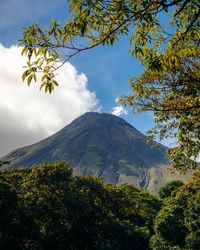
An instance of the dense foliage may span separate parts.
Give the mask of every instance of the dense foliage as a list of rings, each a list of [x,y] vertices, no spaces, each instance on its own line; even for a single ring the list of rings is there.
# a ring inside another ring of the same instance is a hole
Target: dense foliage
[[[167,183],[158,190],[158,196],[163,199],[166,198],[170,197],[173,191],[177,189],[184,184],[182,180],[175,180]]]
[[[6,249],[10,246],[15,246],[15,249],[139,249],[148,249],[149,245],[149,241],[153,228],[152,229],[153,220],[160,209],[162,203],[159,199],[145,191],[130,185],[126,185],[120,188],[110,184],[104,184],[99,178],[88,176],[76,177],[72,177],[72,170],[69,165],[62,162],[48,163],[31,168],[22,168],[0,171],[0,178],[1,197],[0,208],[1,213],[0,224],[0,249]]]
[[[160,250],[167,249],[186,249],[195,250],[200,249],[200,172],[196,172],[189,180],[186,184],[180,187],[172,193],[171,197],[165,199],[164,204],[161,210],[158,214],[154,222],[154,227],[155,233],[151,239],[151,245],[152,249]]]
[[[63,162],[51,162],[31,168],[20,168],[0,171],[0,249],[12,249],[13,245],[17,249],[102,249],[132,249],[137,250],[156,249],[177,249],[184,250],[189,249],[193,250],[200,249],[200,172],[196,172],[185,184],[179,181],[170,182],[160,189],[165,196],[162,200],[150,194],[146,191],[128,184],[118,187],[114,185],[104,183],[98,178],[90,176],[72,177],[72,167]]]

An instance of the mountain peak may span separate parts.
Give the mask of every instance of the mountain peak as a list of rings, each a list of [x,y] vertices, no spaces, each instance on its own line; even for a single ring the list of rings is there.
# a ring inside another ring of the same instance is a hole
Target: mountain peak
[[[93,127],[97,127],[101,126],[103,128],[109,128],[112,126],[117,126],[117,125],[121,126],[125,126],[130,128],[133,130],[135,130],[135,133],[139,134],[144,137],[144,135],[131,125],[128,123],[123,119],[122,118],[112,114],[108,113],[90,112],[86,112],[86,113],[82,115],[73,121],[72,122],[70,125],[73,124],[73,125],[78,126],[78,124],[81,124],[83,126]],[[64,128],[67,128],[69,125],[68,125]]]
[[[12,162],[9,167],[32,166],[42,163],[44,161],[49,161],[66,160],[74,169],[74,175],[90,174],[98,177],[103,176],[105,182],[110,182],[119,185],[126,183],[133,184],[137,186],[144,187],[153,193],[157,191],[159,187],[169,180],[173,179],[167,171],[168,162],[165,156],[166,147],[161,145],[158,149],[151,150],[151,144],[146,143],[146,136],[132,126],[123,119],[112,114],[92,112],[87,112],[75,120],[55,134],[40,142],[20,149],[15,150],[3,158],[5,160],[11,160]]]

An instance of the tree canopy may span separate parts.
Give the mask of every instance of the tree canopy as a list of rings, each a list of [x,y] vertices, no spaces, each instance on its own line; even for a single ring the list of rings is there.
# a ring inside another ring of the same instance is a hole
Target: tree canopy
[[[168,154],[172,160],[172,164],[171,168],[177,169],[181,172],[185,172],[188,168],[196,168],[197,164],[194,160],[199,156],[200,148],[200,69],[199,65],[200,61],[200,51],[197,43],[191,40],[190,44],[180,49],[176,49],[172,52],[168,50],[158,57],[159,63],[158,70],[151,68],[147,68],[139,77],[131,78],[129,82],[132,94],[121,97],[121,104],[128,105],[133,108],[134,112],[154,111],[155,127],[149,131],[150,139],[158,138],[160,140],[167,138],[173,138],[177,144],[173,148],[168,150]],[[168,60],[169,57],[173,58],[173,54],[175,54],[174,61],[173,63]]]
[[[72,177],[72,168],[67,164],[63,162],[50,162],[30,168],[22,168],[0,171],[0,209],[1,213],[0,222],[0,243],[1,249],[7,249],[10,245],[14,244],[17,249],[126,249],[138,249],[148,249],[149,245],[149,240],[152,233],[153,220],[160,209],[162,204],[161,200],[150,194],[146,191],[136,188],[131,185],[126,185],[120,188],[110,184],[104,184],[101,180],[96,177],[88,176]]]
[[[180,187],[184,184],[182,180],[174,180],[172,181],[167,183],[158,190],[158,196],[163,199],[170,197],[173,191],[174,191]]]
[[[189,41],[194,36],[198,41],[200,37],[198,28],[200,12],[198,0],[176,0],[164,1],[157,0],[153,1],[135,0],[137,1],[123,0],[112,0],[108,1],[96,0],[68,0],[70,3],[69,11],[70,15],[63,25],[59,22],[52,20],[48,28],[39,26],[38,22],[25,28],[23,39],[20,40],[20,44],[24,47],[22,53],[28,55],[28,70],[24,71],[23,79],[28,78],[28,85],[34,78],[36,81],[36,72],[43,72],[42,84],[41,87],[45,87],[45,91],[51,92],[56,84],[54,81],[56,69],[72,57],[86,50],[94,48],[100,45],[112,45],[123,36],[126,36],[132,46],[130,53],[138,59],[146,64],[155,66],[158,53],[163,51],[162,45],[169,43],[172,52],[174,46],[178,48]],[[161,24],[158,17],[159,14],[170,15],[170,21],[168,26]],[[62,64],[57,67],[56,63],[58,59],[62,59]],[[64,54],[60,54],[60,49],[66,49]],[[174,61],[174,55],[169,60]],[[80,42],[83,42],[80,46]]]
[[[16,249],[91,249],[128,249],[132,250],[151,249],[157,250],[170,249],[188,249],[195,250],[200,248],[200,171],[195,172],[191,178],[183,185],[179,182],[168,183],[162,188],[166,191],[172,191],[170,196],[160,199],[144,190],[129,184],[118,187],[114,185],[103,183],[101,179],[87,175],[72,177],[72,168],[66,162],[49,162],[30,168],[26,167],[0,171],[0,246],[2,250],[11,249],[14,245]]]
[[[154,229],[155,233],[151,238],[151,248],[156,250],[167,249],[188,249],[195,250],[200,248],[200,218],[199,214],[200,208],[200,172],[198,171],[183,185],[176,190],[169,198],[165,199],[164,204],[162,208],[156,217],[154,223]]]
[[[144,112],[149,110],[154,112],[156,127],[150,131],[152,137],[157,134],[161,140],[169,136],[177,138],[177,146],[169,151],[172,161],[172,167],[183,172],[190,168],[197,168],[196,160],[200,150],[200,124],[199,120],[200,104],[200,75],[199,70],[200,8],[198,0],[138,0],[134,1],[126,0],[111,0],[107,1],[97,0],[71,0],[69,11],[70,15],[64,24],[52,20],[48,28],[39,26],[38,22],[26,28],[19,45],[23,46],[22,54],[28,55],[27,68],[24,72],[22,77],[30,85],[32,80],[37,80],[37,74],[41,72],[41,88],[45,88],[45,92],[51,92],[58,84],[55,79],[57,69],[74,56],[82,52],[96,47],[100,45],[112,45],[124,36],[132,46],[129,53],[145,66],[145,70],[140,76],[129,79],[132,93],[121,97],[121,104],[130,106],[133,112]],[[159,15],[168,16],[170,22],[166,26],[160,22]]]

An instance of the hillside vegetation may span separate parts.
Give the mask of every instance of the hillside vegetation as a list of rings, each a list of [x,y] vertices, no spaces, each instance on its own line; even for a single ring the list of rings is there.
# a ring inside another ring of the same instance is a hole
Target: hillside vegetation
[[[200,245],[198,239],[200,227],[199,219],[200,199],[199,200],[200,174],[196,173],[186,184],[181,186],[175,192],[166,185],[165,190],[170,189],[172,195],[164,199],[158,198],[141,189],[129,184],[118,187],[114,185],[103,183],[101,179],[87,175],[76,177],[72,177],[72,168],[67,164],[63,162],[50,162],[30,168],[20,168],[8,170],[4,170],[0,172],[0,248],[3,249],[12,249],[13,245],[17,249],[131,249],[136,249],[140,250],[145,249],[199,249]],[[178,186],[171,185],[175,190]]]

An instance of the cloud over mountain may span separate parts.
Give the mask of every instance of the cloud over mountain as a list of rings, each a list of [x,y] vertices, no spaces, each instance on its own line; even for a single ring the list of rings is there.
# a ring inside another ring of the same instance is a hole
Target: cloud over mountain
[[[112,113],[114,115],[119,116],[123,114],[126,115],[129,113],[121,106],[117,106],[113,108]]]
[[[21,77],[23,70],[23,66],[26,65],[26,58],[21,57],[21,48],[14,47],[6,48],[0,44],[0,115],[1,119],[0,134],[0,156],[15,148],[29,144],[41,139],[55,132],[70,122],[75,118],[87,111],[95,110],[98,103],[98,101],[94,93],[93,93],[87,89],[87,78],[83,73],[79,74],[76,70],[75,67],[68,63],[58,71],[57,81],[59,82],[59,87],[50,95],[39,90],[40,82],[32,83],[31,87],[27,87],[25,83],[22,82]]]

